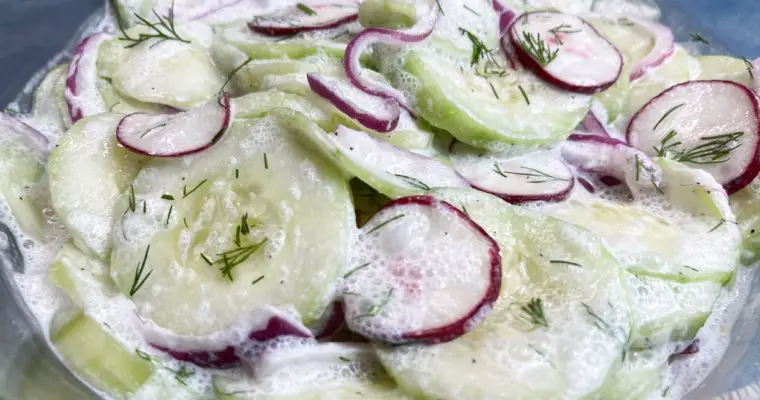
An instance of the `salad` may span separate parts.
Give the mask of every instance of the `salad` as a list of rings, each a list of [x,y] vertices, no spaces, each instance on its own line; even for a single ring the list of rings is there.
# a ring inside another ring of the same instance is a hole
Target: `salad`
[[[729,56],[699,55],[697,43],[677,43],[650,3],[624,0],[316,0],[307,2],[116,0],[112,12],[76,46],[69,62],[51,68],[36,88],[33,107],[0,113],[0,190],[3,206],[0,216],[23,246],[24,262],[16,266],[15,281],[59,357],[84,382],[106,398],[123,399],[679,399],[698,384],[718,362],[759,255],[760,140],[760,63]]]

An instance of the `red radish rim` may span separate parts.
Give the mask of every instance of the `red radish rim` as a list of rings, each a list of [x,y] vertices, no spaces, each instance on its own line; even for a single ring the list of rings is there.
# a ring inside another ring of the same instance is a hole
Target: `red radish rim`
[[[411,28],[404,30],[395,30],[384,28],[368,28],[358,34],[347,44],[343,62],[346,77],[354,86],[371,95],[395,100],[415,118],[416,113],[402,92],[388,85],[377,82],[363,76],[361,72],[362,68],[360,61],[361,55],[368,46],[377,42],[400,45],[419,42],[426,39],[433,31],[438,19],[439,13],[435,11],[431,11]]]
[[[149,155],[155,157],[179,157],[194,154],[205,150],[211,147],[219,141],[229,127],[232,117],[230,97],[229,93],[224,93],[218,101],[218,104],[225,110],[221,128],[212,138],[210,142],[202,146],[188,150],[174,152],[163,154],[153,154],[148,150],[139,148],[129,144],[119,133],[123,124],[132,116],[149,114],[144,112],[138,112],[129,114],[122,118],[117,125],[116,130],[116,134],[119,144],[133,152],[140,154]]]
[[[75,103],[79,90],[78,82],[81,59],[84,53],[88,50],[88,46],[94,43],[95,46],[99,46],[102,41],[108,39],[110,35],[103,33],[95,33],[83,39],[76,47],[73,52],[73,57],[69,65],[65,83],[64,100],[67,106],[69,115],[72,125],[84,117],[84,113],[81,107]]]
[[[758,127],[754,133],[758,138],[750,163],[745,166],[740,174],[735,178],[725,183],[721,183],[728,195],[735,193],[749,185],[760,173],[760,103],[756,94],[750,89],[745,86],[732,81],[724,80],[696,80],[680,83],[672,86],[666,89],[656,96],[651,99],[643,106],[630,118],[626,131],[626,139],[629,146],[635,147],[632,142],[633,124],[639,115],[652,104],[668,93],[670,91],[683,86],[689,85],[695,82],[727,84],[739,88],[744,95],[749,99],[752,104],[755,111],[754,119],[756,119]]]
[[[447,202],[428,195],[416,195],[400,198],[392,201],[382,208],[381,211],[392,207],[408,205],[419,205],[427,207],[434,207],[439,205],[461,219],[477,234],[483,237],[488,242],[490,267],[489,285],[478,303],[471,310],[461,317],[448,323],[444,326],[400,334],[401,339],[407,341],[416,341],[434,344],[453,340],[467,333],[476,324],[480,322],[485,316],[484,312],[498,299],[501,287],[502,276],[500,246],[486,231],[466,214]]]
[[[634,17],[626,17],[631,21],[650,32],[655,37],[655,43],[651,51],[635,65],[631,68],[630,77],[630,82],[640,78],[650,69],[661,65],[675,52],[675,42],[672,31],[668,28],[658,23]]]
[[[401,112],[397,101],[390,99],[377,96],[378,100],[384,102],[389,115],[384,118],[361,109],[342,94],[332,90],[325,81],[325,78],[318,74],[314,73],[307,73],[307,80],[312,91],[332,104],[342,112],[359,123],[367,128],[380,132],[386,133],[395,130],[398,125]]]
[[[627,143],[618,139],[609,136],[591,135],[574,133],[569,135],[567,139],[568,141],[581,142],[592,142],[599,143],[616,146],[621,145],[628,147],[632,147]]]
[[[583,188],[587,191],[592,194],[596,192],[596,189],[592,183],[587,179],[582,177],[578,177],[577,180]]]
[[[499,34],[500,38],[505,34],[512,24],[517,18],[518,14],[501,0],[492,0],[491,4],[494,11],[498,14],[499,21]],[[519,66],[514,50],[509,44],[502,40],[500,40],[500,47],[511,69],[515,69]]]
[[[515,52],[518,61],[533,72],[544,81],[561,89],[577,93],[586,94],[594,94],[607,89],[615,83],[621,74],[623,67],[623,57],[619,50],[603,36],[590,24],[582,18],[574,16],[584,25],[596,35],[598,39],[610,46],[615,52],[619,60],[619,67],[615,78],[609,81],[591,85],[578,85],[569,83],[550,73],[537,61],[526,52],[522,48],[517,41],[514,31],[514,27],[518,21],[531,15],[541,13],[546,13],[563,14],[563,13],[551,11],[534,11],[523,14],[516,18],[502,38],[502,43],[508,36],[509,40],[509,45]],[[506,43],[502,47],[506,49]]]
[[[257,25],[252,21],[247,23],[250,30],[257,33],[268,36],[286,36],[303,32],[307,32],[331,29],[358,20],[358,3],[357,7],[352,14],[349,14],[344,17],[329,21],[325,23],[311,26],[263,26]],[[328,6],[333,6],[330,4],[325,4]]]
[[[326,315],[321,322],[318,327],[312,330],[316,339],[321,340],[330,338],[339,332],[345,325],[345,319],[343,305],[341,301],[335,301],[329,308]]]

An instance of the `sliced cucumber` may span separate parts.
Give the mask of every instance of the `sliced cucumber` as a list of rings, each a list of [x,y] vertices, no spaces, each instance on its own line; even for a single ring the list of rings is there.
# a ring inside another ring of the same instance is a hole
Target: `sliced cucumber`
[[[630,352],[621,368],[610,376],[600,392],[601,399],[628,400],[664,400],[661,387],[666,375],[668,354],[662,355],[662,351]]]
[[[617,369],[622,360],[630,331],[627,299],[621,295],[623,289],[619,265],[596,237],[584,230],[551,217],[540,216],[514,208],[491,196],[475,192],[448,189],[434,192],[435,196],[461,208],[490,233],[495,227],[499,232],[493,235],[501,245],[504,271],[502,297],[483,323],[472,332],[452,342],[431,346],[410,346],[378,349],[381,360],[399,385],[414,395],[428,399],[582,398],[599,390],[609,373]],[[514,252],[509,252],[510,241],[518,246]]]
[[[594,95],[594,99],[600,103],[606,111],[607,115],[607,123],[611,123],[615,121],[624,109],[628,93],[631,83],[629,77],[629,69],[624,65],[619,78],[611,87],[604,91]]]
[[[105,260],[111,247],[111,225],[115,214],[121,215],[127,208],[126,204],[123,208],[116,207],[116,202],[120,194],[127,188],[147,158],[132,152],[118,145],[115,134],[115,128],[123,116],[119,114],[101,114],[80,120],[72,127],[51,154],[48,164],[52,205],[63,224],[68,228],[77,247],[89,254]]]
[[[212,29],[205,24],[187,23],[176,27],[178,34],[184,41],[168,40],[161,42],[150,40],[131,47],[132,42],[124,40],[124,36],[135,39],[141,34],[150,34],[149,30],[144,26],[137,26],[102,44],[98,58],[98,71],[100,77],[109,78],[117,92],[123,96],[145,103],[155,103],[180,108],[186,108],[208,102],[218,94],[225,80],[212,61],[207,51],[212,39]]]
[[[421,116],[435,126],[447,131],[459,140],[476,147],[503,150],[513,144],[536,144],[557,142],[567,137],[588,111],[591,97],[556,90],[525,72],[513,72],[505,76],[483,77],[476,74],[472,68],[461,69],[445,58],[415,51],[408,54],[405,65],[406,69],[419,79],[419,88],[416,93],[416,107]]]
[[[392,145],[378,141],[366,133],[341,127],[333,133],[328,133],[299,113],[284,108],[273,112],[282,123],[286,124],[301,135],[312,146],[333,162],[349,176],[356,176],[384,195],[393,198],[422,193],[437,187],[468,187],[467,183],[453,170],[437,161],[397,148]]]
[[[408,28],[414,25],[417,20],[417,8],[413,0],[403,0],[399,1],[389,0],[367,0],[361,3],[359,10],[359,20],[362,26],[366,28],[381,27],[381,28],[400,29]]]
[[[45,235],[46,219],[43,213],[43,208],[48,204],[47,187],[44,164],[47,156],[47,143],[41,134],[19,121],[13,118],[0,113],[0,194],[8,205],[13,218],[23,232],[37,239],[42,239]]]
[[[662,189],[665,196],[623,204],[606,201],[589,201],[571,200],[545,209],[551,214],[585,227],[603,237],[623,265],[633,273],[681,282],[712,281],[722,284],[728,281],[736,268],[739,253],[740,237],[733,213],[729,209],[725,193],[713,178],[703,171],[689,168],[671,160],[655,159],[656,163],[661,167],[666,186]]]
[[[652,34],[641,26],[624,17],[617,18],[611,17],[594,15],[593,17],[587,18],[587,21],[592,24],[597,31],[609,41],[623,54],[626,65],[630,66],[634,65],[647,56],[654,46],[655,40]]]
[[[121,95],[113,86],[111,78],[103,77],[99,77],[96,83],[107,109],[112,112],[126,114],[138,112],[161,113],[167,112],[168,107],[157,104],[146,103],[127,97]]]
[[[746,86],[752,88],[753,84],[754,72],[752,72],[752,64],[744,59],[726,56],[705,55],[695,56],[699,63],[700,69],[697,79],[702,80],[729,80]]]
[[[247,92],[263,89],[261,86],[264,79],[271,76],[287,76],[291,75],[304,76],[310,72],[315,72],[332,76],[338,76],[342,75],[343,66],[337,61],[309,57],[302,60],[278,60],[274,59],[258,60],[252,61],[247,64],[236,73],[234,78],[237,85],[242,91]]]
[[[756,207],[760,199],[760,180],[756,179],[739,192],[733,194],[730,199],[732,208],[736,216],[738,225],[741,231],[742,241],[742,248],[741,263],[746,266],[752,265],[760,259],[760,208]]]
[[[93,299],[104,295],[111,296],[115,294],[107,275],[106,268],[101,261],[88,257],[78,249],[71,242],[67,242],[50,263],[48,274],[48,279],[64,292],[75,305],[86,310],[93,304]]]
[[[311,56],[317,56],[331,58],[342,59],[345,51],[345,44],[328,38],[312,38],[308,33],[291,38],[273,37],[252,32],[245,24],[237,27],[225,29],[218,34],[218,40],[236,47],[249,57],[256,60],[263,59],[277,59],[281,58],[294,59],[299,59]],[[334,33],[337,39],[346,38],[341,32]]]
[[[714,282],[681,283],[643,276],[639,277],[630,273],[625,273],[627,292],[631,302],[634,325],[630,342],[631,347],[638,349],[645,349],[673,342],[686,341],[693,339],[697,332],[701,328],[712,311],[713,305],[721,291],[721,285]]]
[[[215,376],[214,385],[218,399],[285,400],[302,400],[306,399],[321,400],[338,399],[353,400],[377,400],[408,399],[408,397],[397,389],[395,384],[383,370],[371,348],[366,345],[328,343],[310,347],[275,351],[264,356],[256,370],[256,377],[233,377]]]
[[[231,100],[235,114],[235,118],[259,118],[264,116],[276,108],[285,108],[297,111],[301,113],[324,129],[335,129],[335,124],[331,122],[331,116],[316,107],[305,97],[293,94],[273,90],[271,91],[251,93]]]
[[[65,82],[68,71],[68,64],[63,64],[57,66],[49,71],[35,91],[32,113],[35,119],[35,124],[50,137],[58,138],[65,130],[68,124],[65,121],[69,120],[68,111],[64,115],[60,114],[62,110],[67,110],[64,98]]]
[[[270,117],[259,120],[236,120],[222,139],[208,150],[182,158],[155,159],[145,166],[134,181],[134,197],[138,205],[135,212],[116,215],[114,245],[111,261],[111,274],[119,289],[133,300],[146,318],[177,334],[202,336],[234,325],[243,313],[269,305],[293,309],[308,326],[317,321],[331,301],[333,283],[344,267],[354,223],[349,191],[345,181],[332,167],[313,157]],[[136,266],[146,258],[143,277],[153,271],[139,290],[134,290]],[[126,209],[131,196],[129,190],[123,194],[117,209]],[[235,244],[239,228],[241,248]]]
[[[115,8],[119,22],[119,26],[126,28],[129,28],[139,21],[135,15],[145,16],[149,16],[157,0],[111,0],[111,3]]]
[[[134,352],[126,349],[97,322],[81,311],[76,311],[67,321],[54,328],[50,335],[50,339],[56,349],[68,366],[87,382],[109,394],[118,398],[125,398],[136,391],[150,379],[154,372],[154,366],[148,361],[141,358]],[[59,318],[64,316],[59,314]]]

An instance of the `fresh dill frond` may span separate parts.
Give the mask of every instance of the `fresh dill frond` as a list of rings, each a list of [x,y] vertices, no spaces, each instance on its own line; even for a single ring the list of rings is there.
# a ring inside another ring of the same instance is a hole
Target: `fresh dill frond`
[[[362,318],[373,317],[379,314],[387,305],[390,301],[392,297],[394,290],[392,287],[387,293],[384,299],[378,304],[374,304],[364,313],[356,316],[354,319],[358,319]]]
[[[554,181],[562,181],[566,182],[570,179],[554,176],[533,168],[522,166],[520,168],[528,172],[515,172],[502,170],[498,162],[494,162],[494,167],[493,172],[505,178],[509,178],[509,175],[523,176],[528,178],[528,183],[535,183],[533,184],[544,183]]]
[[[147,247],[142,261],[138,262],[133,279],[129,294],[132,298],[140,290],[147,280],[152,274],[153,270],[150,271],[146,274],[144,274],[149,253],[150,249],[150,245]]]
[[[387,220],[379,224],[369,231],[367,234],[371,234],[378,231],[382,228],[393,222],[405,217],[407,215],[403,214],[400,214]]]
[[[396,174],[390,174],[392,175],[403,180],[408,184],[422,190],[428,191],[432,188],[420,180],[406,175]]]
[[[246,261],[269,240],[265,238],[254,244],[246,246],[242,246],[216,255],[222,257],[213,262],[213,264],[221,264],[220,271],[224,277],[232,281],[234,280],[232,273],[235,268]]]
[[[310,16],[316,16],[317,12],[313,9],[307,5],[301,2],[297,3],[296,7],[305,14],[306,14]]]
[[[690,35],[691,40],[695,42],[699,42],[705,44],[705,45],[709,45],[710,44],[700,33],[696,32],[692,32]]]
[[[123,28],[120,28],[123,36],[118,38],[118,40],[130,42],[125,48],[132,48],[152,39],[157,39],[159,40],[150,46],[154,46],[168,40],[173,40],[185,43],[191,43],[190,41],[183,38],[176,32],[174,17],[174,2],[172,2],[168,15],[164,16],[159,15],[155,10],[152,10],[153,15],[157,18],[158,22],[151,22],[144,17],[136,13],[133,14],[138,20],[137,25],[143,26],[150,29],[150,33],[141,33],[136,37],[130,37]]]
[[[531,324],[535,327],[536,326],[542,326],[548,329],[549,325],[545,315],[542,300],[541,298],[532,298],[528,303],[520,306],[520,318]]]
[[[516,39],[518,45],[535,60],[542,66],[546,66],[552,62],[558,56],[559,48],[552,50],[541,37],[540,34],[533,34],[524,30],[521,36]]]
[[[208,179],[204,179],[194,187],[192,189],[188,190],[186,185],[183,185],[183,199],[187,197],[193,193],[197,190],[208,181]]]
[[[368,262],[353,268],[345,274],[344,273],[343,279],[347,278],[356,272],[360,270],[368,267],[372,263]]]
[[[657,122],[652,129],[652,130],[656,130],[659,125],[672,113],[679,108],[685,105],[685,103],[681,103],[673,107],[663,114],[663,115]]]

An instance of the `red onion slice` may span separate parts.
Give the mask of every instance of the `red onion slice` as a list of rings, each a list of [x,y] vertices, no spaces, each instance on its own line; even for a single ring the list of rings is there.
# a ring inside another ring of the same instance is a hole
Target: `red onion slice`
[[[589,111],[589,112],[581,123],[582,131],[579,133],[584,134],[611,137],[606,127],[605,126],[593,111]]]
[[[628,17],[629,20],[651,33],[655,40],[654,46],[648,54],[631,68],[630,76],[630,80],[633,81],[641,77],[650,69],[661,65],[668,57],[672,55],[675,49],[675,41],[671,30],[667,27],[658,23],[650,21],[645,19],[633,17]]]
[[[344,57],[344,67],[347,78],[353,85],[367,93],[379,97],[393,99],[414,116],[415,112],[402,92],[388,85],[369,78],[363,74],[360,59],[363,52],[371,45],[375,43],[382,43],[396,45],[403,45],[420,42],[428,37],[432,32],[437,22],[439,14],[434,6],[431,11],[427,14],[412,27],[405,30],[395,30],[383,28],[370,28],[363,31],[356,36],[348,43]]]
[[[49,139],[40,132],[20,120],[0,111],[0,132],[2,132],[2,137],[0,137],[0,143],[6,143],[3,141],[9,139],[23,144],[31,151],[35,152],[35,156],[42,160],[46,158],[49,152],[48,148],[50,144]]]
[[[117,126],[116,133],[119,143],[130,150],[142,154],[161,157],[175,157],[187,155],[199,152],[210,147],[220,139],[230,123],[232,114],[229,95],[225,94],[219,99],[187,111],[174,114],[159,114],[137,113],[129,114],[122,119]]]
[[[285,36],[303,32],[329,29],[358,20],[359,3],[355,1],[335,1],[328,3],[312,4],[308,5],[301,3],[286,8],[269,15],[259,16],[247,24],[252,31],[269,36]]]
[[[112,35],[101,33],[97,33],[83,39],[74,50],[74,54],[69,67],[64,95],[64,99],[67,105],[72,125],[84,117],[101,113],[107,111],[105,103],[96,84],[97,79],[96,64],[99,46],[104,41],[110,39]]]
[[[398,104],[395,100],[372,95],[341,79],[324,76],[314,73],[308,73],[307,78],[310,88],[317,94],[328,101],[341,111],[367,128],[380,132],[389,132],[394,130],[398,125],[400,114],[400,109]]]

